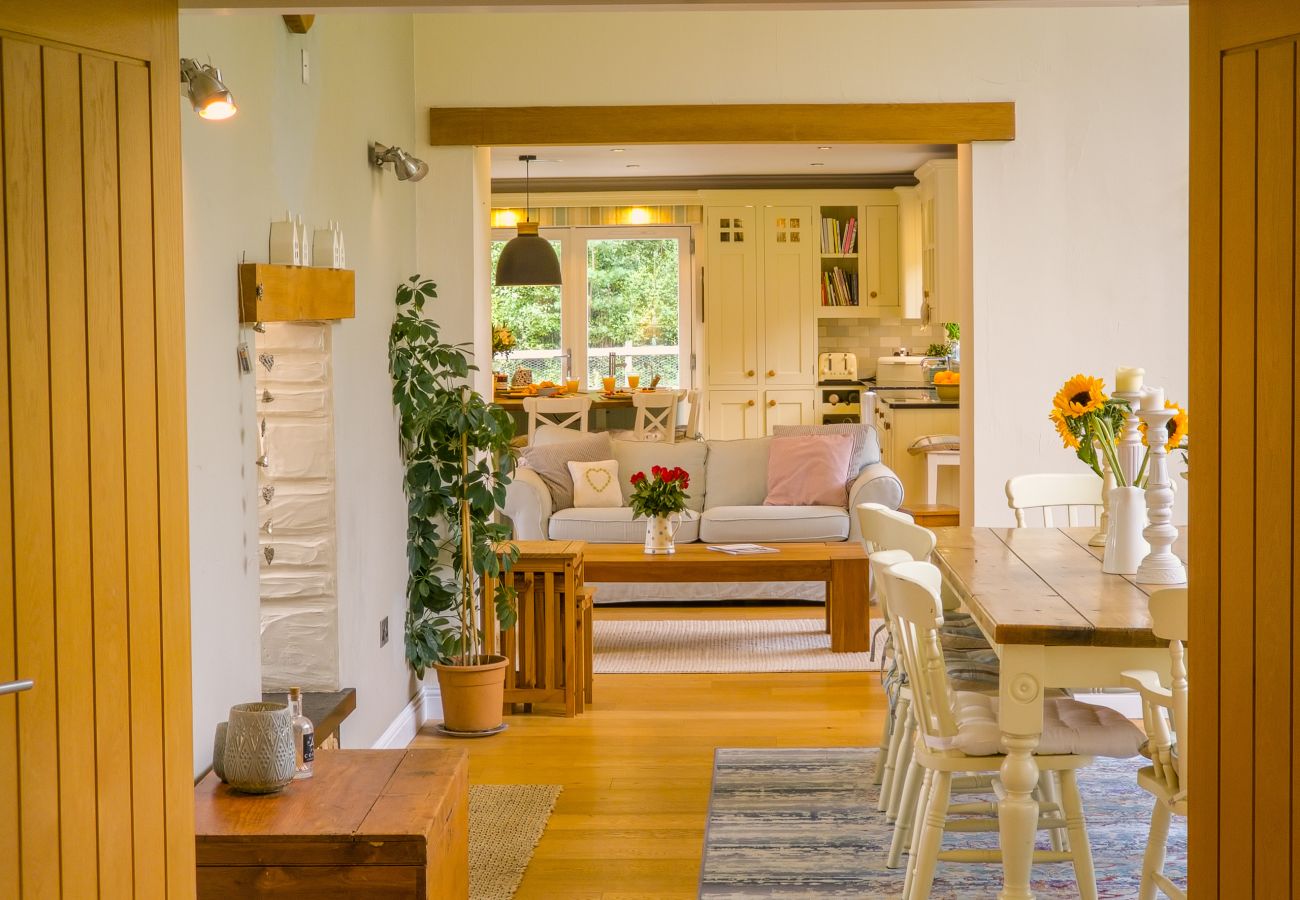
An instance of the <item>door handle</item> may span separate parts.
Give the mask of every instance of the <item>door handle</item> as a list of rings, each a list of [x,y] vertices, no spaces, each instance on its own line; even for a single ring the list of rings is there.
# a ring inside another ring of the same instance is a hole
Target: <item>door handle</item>
[[[752,370],[747,370],[746,375],[747,378],[751,378],[755,376],[755,371],[751,369]]]
[[[776,374],[775,370],[768,370],[766,374],[767,378],[775,378]]]
[[[0,695],[9,694],[14,694],[30,690],[34,687],[34,681],[29,679],[4,683],[0,683]]]
[[[770,407],[774,407],[777,405],[777,401],[773,399],[772,399],[768,401],[768,406]]]
[[[751,407],[755,406],[755,400],[751,399],[747,401],[747,407]]]

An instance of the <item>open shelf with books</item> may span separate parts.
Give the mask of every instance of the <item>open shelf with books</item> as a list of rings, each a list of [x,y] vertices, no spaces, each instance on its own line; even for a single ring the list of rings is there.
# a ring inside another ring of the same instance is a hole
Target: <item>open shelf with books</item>
[[[858,205],[823,205],[819,207],[820,216],[819,297],[819,315],[826,315],[828,310],[856,310],[859,305],[861,270],[858,229],[861,211]]]

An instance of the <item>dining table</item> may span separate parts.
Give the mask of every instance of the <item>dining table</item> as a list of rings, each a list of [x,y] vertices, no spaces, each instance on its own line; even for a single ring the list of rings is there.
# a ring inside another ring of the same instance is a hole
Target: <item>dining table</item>
[[[1004,876],[1001,900],[1031,899],[1030,878],[1039,811],[1033,792],[1040,776],[1034,753],[1042,735],[1045,692],[1052,687],[1081,690],[1122,687],[1121,673],[1137,668],[1167,673],[1170,663],[1168,643],[1153,635],[1147,597],[1155,590],[1176,585],[1138,584],[1133,576],[1104,574],[1101,567],[1102,548],[1088,545],[1097,528],[1022,528],[948,527],[934,529],[938,541],[932,559],[942,573],[945,586],[977,623],[1000,659],[998,718],[1005,753],[1000,772],[999,826]],[[1186,562],[1186,528],[1182,528],[1174,552]]]

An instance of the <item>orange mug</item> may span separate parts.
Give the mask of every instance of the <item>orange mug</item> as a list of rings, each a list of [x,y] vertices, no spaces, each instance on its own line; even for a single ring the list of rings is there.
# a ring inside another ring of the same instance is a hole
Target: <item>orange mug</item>
[[[628,386],[630,390],[636,390],[639,385],[639,375],[633,374],[629,374],[627,377]]]
[[[612,377],[604,377],[602,382],[605,393],[612,393],[615,391],[616,379]]]

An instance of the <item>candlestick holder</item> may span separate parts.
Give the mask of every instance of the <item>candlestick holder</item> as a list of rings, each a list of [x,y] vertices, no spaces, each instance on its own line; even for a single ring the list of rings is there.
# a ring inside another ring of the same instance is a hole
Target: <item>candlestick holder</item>
[[[1138,392],[1126,392],[1114,391],[1112,396],[1129,404],[1130,413],[1125,418],[1117,449],[1117,457],[1124,482],[1130,486],[1136,486],[1134,482],[1144,453],[1139,425],[1138,411],[1142,394]]]
[[[1102,508],[1097,521],[1098,528],[1088,541],[1088,546],[1097,547],[1105,547],[1108,539],[1111,518],[1110,513],[1110,497],[1111,489],[1117,486],[1115,474],[1109,462],[1109,458],[1098,447],[1098,452],[1101,456],[1103,474],[1102,499]]]
[[[1168,423],[1177,410],[1163,409],[1140,410],[1138,414],[1147,427],[1147,442],[1150,452],[1146,489],[1148,524],[1142,533],[1150,546],[1150,551],[1139,565],[1135,580],[1143,584],[1182,584],[1187,582],[1185,566],[1171,550],[1179,531],[1171,524],[1174,493],[1169,480],[1166,445]]]

